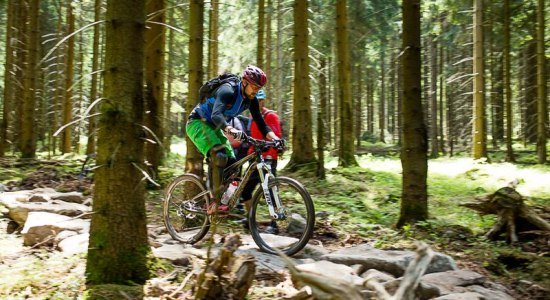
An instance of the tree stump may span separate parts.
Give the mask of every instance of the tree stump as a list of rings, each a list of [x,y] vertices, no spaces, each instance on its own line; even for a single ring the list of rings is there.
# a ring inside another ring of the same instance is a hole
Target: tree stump
[[[255,257],[249,254],[235,256],[234,253],[238,248],[242,244],[239,235],[232,235],[227,238],[218,255],[212,262],[208,264],[203,272],[199,276],[197,280],[196,287],[195,299],[227,299],[232,300],[245,299],[254,278],[255,272]]]
[[[518,241],[518,232],[531,231],[538,230],[544,232],[550,232],[550,224],[538,215],[536,211],[524,203],[523,198],[513,187],[502,187],[493,194],[479,198],[475,198],[479,201],[462,204],[460,205],[477,211],[482,215],[494,214],[498,216],[497,223],[486,233],[486,237],[492,240],[496,240],[502,233],[506,233],[506,238],[508,242],[514,243]]]

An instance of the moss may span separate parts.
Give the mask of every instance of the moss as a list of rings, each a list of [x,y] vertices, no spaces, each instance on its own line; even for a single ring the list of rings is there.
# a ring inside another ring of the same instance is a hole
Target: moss
[[[104,284],[102,285],[98,285],[90,286],[84,294],[84,299],[91,300],[98,300],[121,299],[142,299],[144,296],[143,285],[131,285],[133,286],[126,285]]]

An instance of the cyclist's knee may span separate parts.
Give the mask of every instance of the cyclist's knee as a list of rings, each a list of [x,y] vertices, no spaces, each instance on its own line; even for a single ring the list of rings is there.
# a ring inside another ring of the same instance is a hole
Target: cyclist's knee
[[[229,159],[229,158],[226,153],[225,148],[223,145],[215,145],[209,152],[210,156],[213,166],[220,167],[224,167],[226,166]]]

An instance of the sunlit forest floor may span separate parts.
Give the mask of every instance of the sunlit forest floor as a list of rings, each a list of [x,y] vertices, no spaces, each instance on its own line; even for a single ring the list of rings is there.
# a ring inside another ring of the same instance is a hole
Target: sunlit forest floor
[[[312,195],[318,213],[324,211],[329,216],[319,221],[313,240],[329,248],[339,248],[350,244],[367,243],[383,249],[413,249],[415,240],[423,240],[436,250],[452,256],[461,268],[471,269],[507,286],[519,297],[526,299],[541,299],[541,293],[550,288],[550,245],[547,238],[520,242],[513,246],[503,241],[489,241],[482,236],[495,224],[495,216],[480,216],[474,211],[459,205],[492,193],[515,179],[520,182],[517,189],[528,205],[540,207],[550,212],[550,165],[534,165],[534,152],[523,151],[518,158],[519,164],[504,163],[499,155],[491,155],[491,163],[477,161],[464,157],[443,157],[429,160],[429,206],[430,220],[398,232],[393,226],[398,219],[401,188],[401,164],[395,147],[379,144],[368,144],[358,151],[365,154],[356,157],[360,166],[346,169],[337,167],[337,158],[327,153],[327,175],[325,180],[319,180],[304,173],[285,173],[284,168],[290,155],[286,154],[279,164],[282,174],[299,179]],[[7,234],[2,225],[0,233],[0,299],[21,299],[28,297],[35,299],[73,299],[83,293],[85,256],[64,257],[55,251],[23,247],[17,234]],[[13,167],[5,163],[0,174],[0,182],[8,187],[16,185],[39,169],[49,168],[57,170],[57,176],[71,182],[62,186],[66,191],[78,185],[78,176],[82,166],[83,156],[68,156],[54,164]],[[160,174],[159,183],[166,184],[173,177],[182,173],[184,145],[176,143]],[[161,199],[159,190],[148,190],[149,223],[161,224],[160,207]],[[262,284],[254,283],[250,299],[260,298]],[[159,268],[159,277],[164,275],[166,268]]]

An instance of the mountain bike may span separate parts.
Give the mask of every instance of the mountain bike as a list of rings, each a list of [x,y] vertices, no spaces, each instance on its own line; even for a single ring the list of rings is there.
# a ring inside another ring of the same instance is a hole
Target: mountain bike
[[[315,220],[314,205],[310,195],[304,186],[296,180],[288,177],[276,177],[272,174],[271,169],[262,156],[262,152],[272,147],[280,151],[284,150],[284,141],[270,141],[258,140],[244,135],[243,141],[250,143],[255,149],[252,153],[224,169],[224,177],[221,188],[225,191],[235,180],[239,183],[236,189],[229,199],[228,205],[230,210],[235,207],[246,184],[255,170],[259,171],[260,184],[253,194],[251,207],[248,213],[248,227],[254,241],[262,251],[273,254],[277,253],[276,249],[290,256],[300,251],[308,242],[313,232]],[[213,199],[213,193],[208,184],[209,180],[204,180],[193,174],[187,173],[175,178],[166,189],[163,210],[164,223],[170,235],[176,240],[191,244],[198,242],[208,233],[211,223],[226,219],[219,213],[210,216],[207,211]],[[243,165],[249,163],[242,176],[240,175]]]

